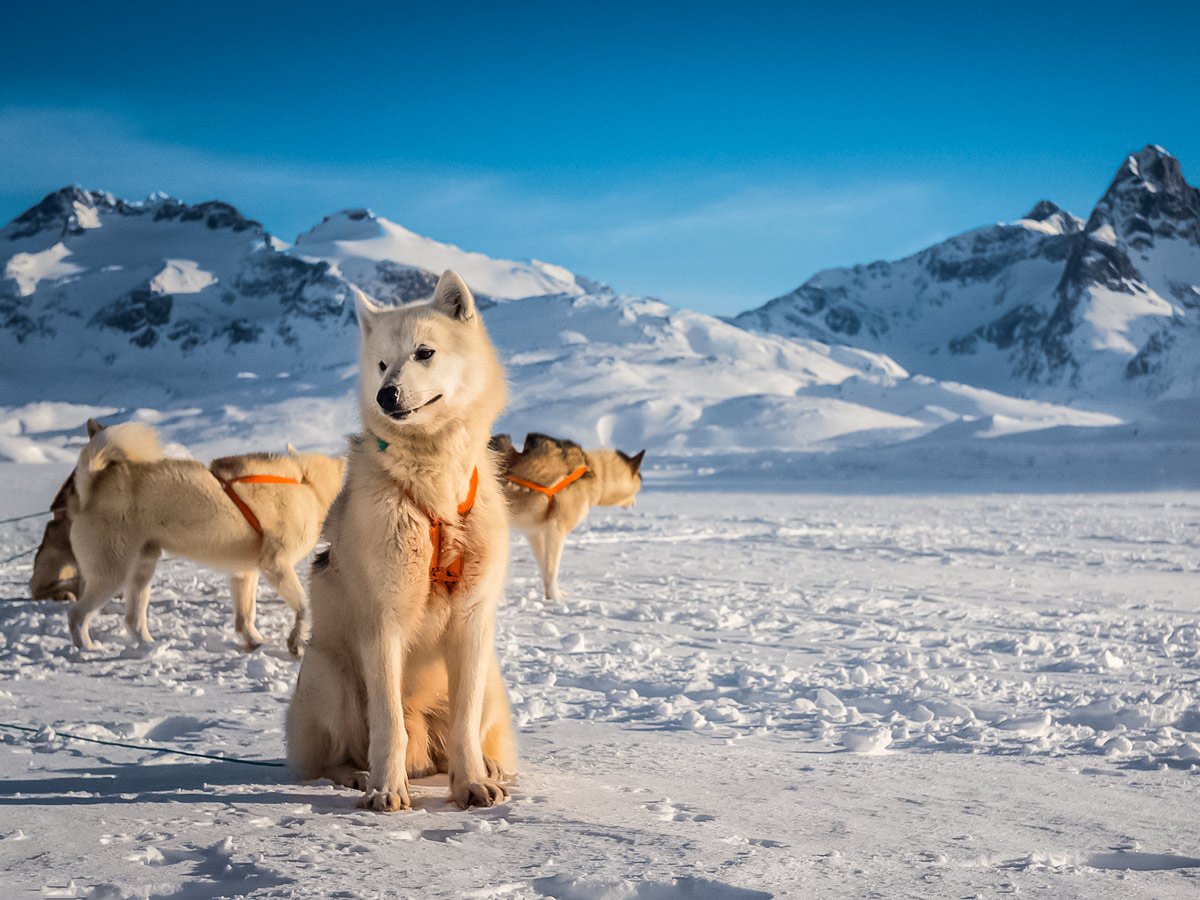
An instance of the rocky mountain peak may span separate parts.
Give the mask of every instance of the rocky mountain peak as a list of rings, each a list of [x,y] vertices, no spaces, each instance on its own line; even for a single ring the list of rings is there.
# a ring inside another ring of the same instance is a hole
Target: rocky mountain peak
[[[110,210],[116,208],[118,203],[111,194],[89,191],[77,185],[71,185],[49,193],[39,202],[14,219],[1,233],[11,241],[33,236],[43,231],[52,230],[63,236],[72,233],[80,233],[88,227],[94,227],[94,213],[98,210]]]
[[[1200,191],[1186,182],[1179,161],[1161,146],[1148,145],[1141,150],[1127,156],[1089,219],[1087,230],[1091,233],[1111,224],[1116,235],[1137,246],[1158,237],[1184,239],[1200,245]]]
[[[1147,145],[1142,150],[1129,154],[1117,173],[1117,179],[1130,178],[1139,180],[1155,189],[1176,194],[1182,193],[1188,186],[1184,179],[1179,161],[1164,148],[1158,145]]]
[[[1022,219],[1027,222],[1038,222],[1042,227],[1038,230],[1053,232],[1061,234],[1071,234],[1083,229],[1083,221],[1051,201],[1043,199],[1039,201]]]
[[[265,237],[266,232],[260,223],[245,216],[232,205],[217,200],[188,204],[160,193],[153,194],[144,202],[127,202],[107,192],[88,190],[77,185],[71,185],[52,192],[16,218],[0,232],[1,236],[13,241],[47,232],[59,239],[101,227],[103,216],[114,214],[120,216],[150,216],[156,221],[202,222],[207,228],[214,230],[228,229],[234,232],[248,231],[256,236]]]
[[[1023,218],[1029,220],[1042,222],[1049,219],[1064,212],[1058,205],[1051,201],[1043,199],[1039,201]]]

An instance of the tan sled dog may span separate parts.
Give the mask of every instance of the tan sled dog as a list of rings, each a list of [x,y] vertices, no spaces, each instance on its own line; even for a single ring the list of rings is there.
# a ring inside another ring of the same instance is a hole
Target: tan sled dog
[[[502,778],[515,770],[516,753],[507,698],[494,649],[494,619],[505,576],[508,550],[507,516],[488,442],[489,429],[505,402],[504,375],[468,287],[454,272],[443,273],[431,302],[390,309],[377,307],[359,293],[357,311],[361,334],[361,438],[352,444],[346,483],[324,527],[330,553],[318,557],[312,573],[313,631],[287,719],[287,756],[290,767],[303,779],[326,778],[367,792],[358,805],[386,813],[411,807],[408,778],[448,770],[451,801],[460,807],[493,805],[507,797]]]
[[[70,518],[68,510],[69,499],[74,494],[73,472],[62,485],[51,504],[50,510],[52,517],[45,527],[42,540],[35,555],[30,583],[30,595],[32,600],[44,600],[75,601],[80,594],[81,582],[75,558],[70,545]]]
[[[567,535],[581,523],[593,506],[632,506],[641,485],[640,469],[645,450],[631,456],[617,450],[606,449],[584,450],[576,443],[530,432],[520,453],[516,451],[507,435],[497,435],[491,443],[503,459],[506,493],[512,524],[528,538],[543,578],[545,595],[548,600],[559,600],[563,596],[558,581],[561,558]]]
[[[141,643],[152,642],[147,623],[151,579],[162,551],[230,573],[235,605],[235,627],[248,650],[263,643],[254,623],[257,580],[259,570],[295,612],[295,622],[286,642],[293,655],[299,655],[309,624],[307,597],[293,567],[312,550],[318,538],[322,521],[341,484],[345,461],[318,454],[254,454],[215,460],[210,470],[194,460],[163,458],[154,430],[138,423],[123,423],[100,431],[83,450],[74,474],[76,497],[72,503],[71,544],[84,578],[83,593],[68,615],[75,646],[90,650],[89,620],[124,585],[127,604],[125,622],[132,636]]]
[[[81,593],[82,582],[75,557],[70,544],[70,508],[75,496],[73,470],[56,494],[50,505],[52,519],[45,527],[42,540],[35,555],[30,583],[31,600],[49,599],[74,602]],[[86,421],[86,432],[89,440],[106,427],[92,417]]]

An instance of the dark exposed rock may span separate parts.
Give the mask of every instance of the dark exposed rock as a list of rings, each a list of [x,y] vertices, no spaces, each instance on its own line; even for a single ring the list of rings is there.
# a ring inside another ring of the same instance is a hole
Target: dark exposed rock
[[[984,341],[1000,349],[1005,350],[1036,333],[1044,318],[1043,314],[1035,307],[1028,305],[1021,305],[1010,310],[994,321],[976,329],[966,335],[950,340],[948,349],[954,354],[967,354],[975,352],[979,341]]]
[[[79,223],[76,204],[87,209],[110,212],[126,215],[137,215],[142,213],[140,208],[105,193],[89,191],[75,185],[57,190],[47,195],[38,203],[13,220],[2,232],[10,240],[31,237],[45,231],[50,232],[60,238],[72,234],[82,234],[86,229]]]
[[[1145,343],[1127,365],[1125,372],[1127,378],[1132,379],[1146,376],[1156,371],[1160,359],[1170,348],[1175,340],[1173,335],[1161,332],[1155,332]]]
[[[833,333],[854,336],[861,330],[862,322],[858,315],[851,308],[838,306],[830,308],[825,315],[825,322]]]
[[[203,222],[207,228],[214,230],[227,229],[236,233],[250,231],[258,235],[266,235],[261,224],[244,216],[234,206],[218,201],[210,201],[194,205],[189,205],[169,198],[159,206],[155,213],[155,221],[168,220],[178,220],[182,222]]]
[[[206,337],[206,331],[199,322],[188,320],[182,320],[173,323],[167,335],[168,340],[178,345],[181,351],[186,352],[202,344]]]
[[[140,332],[148,326],[163,326],[169,321],[174,299],[169,295],[162,295],[154,293],[147,288],[139,288],[98,310],[91,319],[92,324],[115,329],[131,333]]]
[[[344,315],[347,290],[344,283],[331,274],[329,264],[322,262],[312,262],[270,251],[266,251],[256,256],[239,274],[233,286],[244,297],[277,297],[282,313],[286,316],[294,315],[318,321],[338,319]]]
[[[263,332],[262,327],[246,319],[235,319],[216,330],[215,336],[223,336],[227,338],[230,346],[242,343],[254,343]]]
[[[1057,215],[1065,212],[1056,204],[1051,201],[1043,199],[1037,203],[1029,213],[1022,218],[1034,221],[1046,221]]]
[[[385,260],[375,263],[373,290],[378,301],[394,303],[405,303],[432,297],[439,276],[427,271]]]

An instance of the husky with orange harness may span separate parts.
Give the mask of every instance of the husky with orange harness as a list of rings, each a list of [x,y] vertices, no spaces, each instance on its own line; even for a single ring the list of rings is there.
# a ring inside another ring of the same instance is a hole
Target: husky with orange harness
[[[575,442],[530,432],[521,451],[517,453],[507,435],[496,435],[492,443],[504,462],[504,485],[513,526],[527,536],[543,578],[545,595],[548,600],[559,600],[563,596],[558,581],[561,557],[567,535],[581,523],[593,506],[632,506],[641,485],[640,469],[645,450],[631,456],[613,449],[584,450]]]
[[[469,288],[453,271],[444,273],[431,302],[383,309],[359,293],[357,311],[361,334],[361,410],[363,433],[353,441],[345,486],[328,517],[324,534],[330,549],[314,563],[312,577],[313,631],[287,719],[288,764],[303,780],[323,778],[366,792],[359,805],[385,813],[411,807],[410,778],[448,771],[451,801],[459,807],[495,805],[506,797],[505,777],[515,771],[516,750],[506,693],[494,647],[495,614],[505,579],[509,543],[507,517],[493,455],[488,448],[490,430],[505,401],[504,375]]]
[[[258,575],[260,571],[296,613],[287,644],[293,655],[300,655],[309,623],[307,598],[294,566],[315,547],[325,515],[340,487],[346,461],[315,453],[253,454],[216,459],[210,469],[196,461],[163,457],[155,431],[140,423],[123,423],[95,433],[83,451],[73,476],[74,490],[69,497],[70,543],[83,578],[83,592],[68,614],[72,637],[77,647],[92,648],[88,625],[96,612],[123,587],[126,599],[126,628],[140,644],[152,641],[147,622],[151,578],[163,551],[229,573],[235,602],[235,627],[247,651],[263,643],[254,623]]]

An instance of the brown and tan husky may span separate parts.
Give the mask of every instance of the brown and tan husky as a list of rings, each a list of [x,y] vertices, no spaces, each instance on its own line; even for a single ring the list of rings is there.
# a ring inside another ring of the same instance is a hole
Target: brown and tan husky
[[[163,551],[230,573],[235,605],[235,627],[247,650],[263,643],[254,621],[258,573],[262,574],[296,613],[287,644],[294,656],[300,654],[309,624],[307,597],[294,566],[315,547],[325,515],[340,487],[346,461],[313,453],[253,454],[218,459],[208,468],[196,461],[163,457],[155,431],[142,423],[122,423],[95,433],[82,452],[73,476],[74,489],[68,500],[71,547],[83,578],[82,592],[68,614],[72,639],[79,648],[92,649],[88,626],[95,613],[124,586],[126,601],[125,625],[139,644],[152,642],[147,622],[151,578]]]
[[[68,509],[70,499],[74,492],[72,473],[61,486],[50,506],[52,517],[45,527],[42,539],[34,558],[30,586],[30,595],[33,600],[75,601],[81,592],[81,580],[75,558],[70,545],[70,515]]]
[[[632,506],[641,485],[640,469],[645,453],[644,449],[633,456],[611,449],[584,450],[575,442],[530,432],[521,451],[517,452],[508,435],[495,435],[491,445],[501,458],[509,512],[513,526],[527,537],[542,574],[546,599],[559,600],[563,596],[558,581],[562,553],[567,535],[581,523],[593,506]]]

